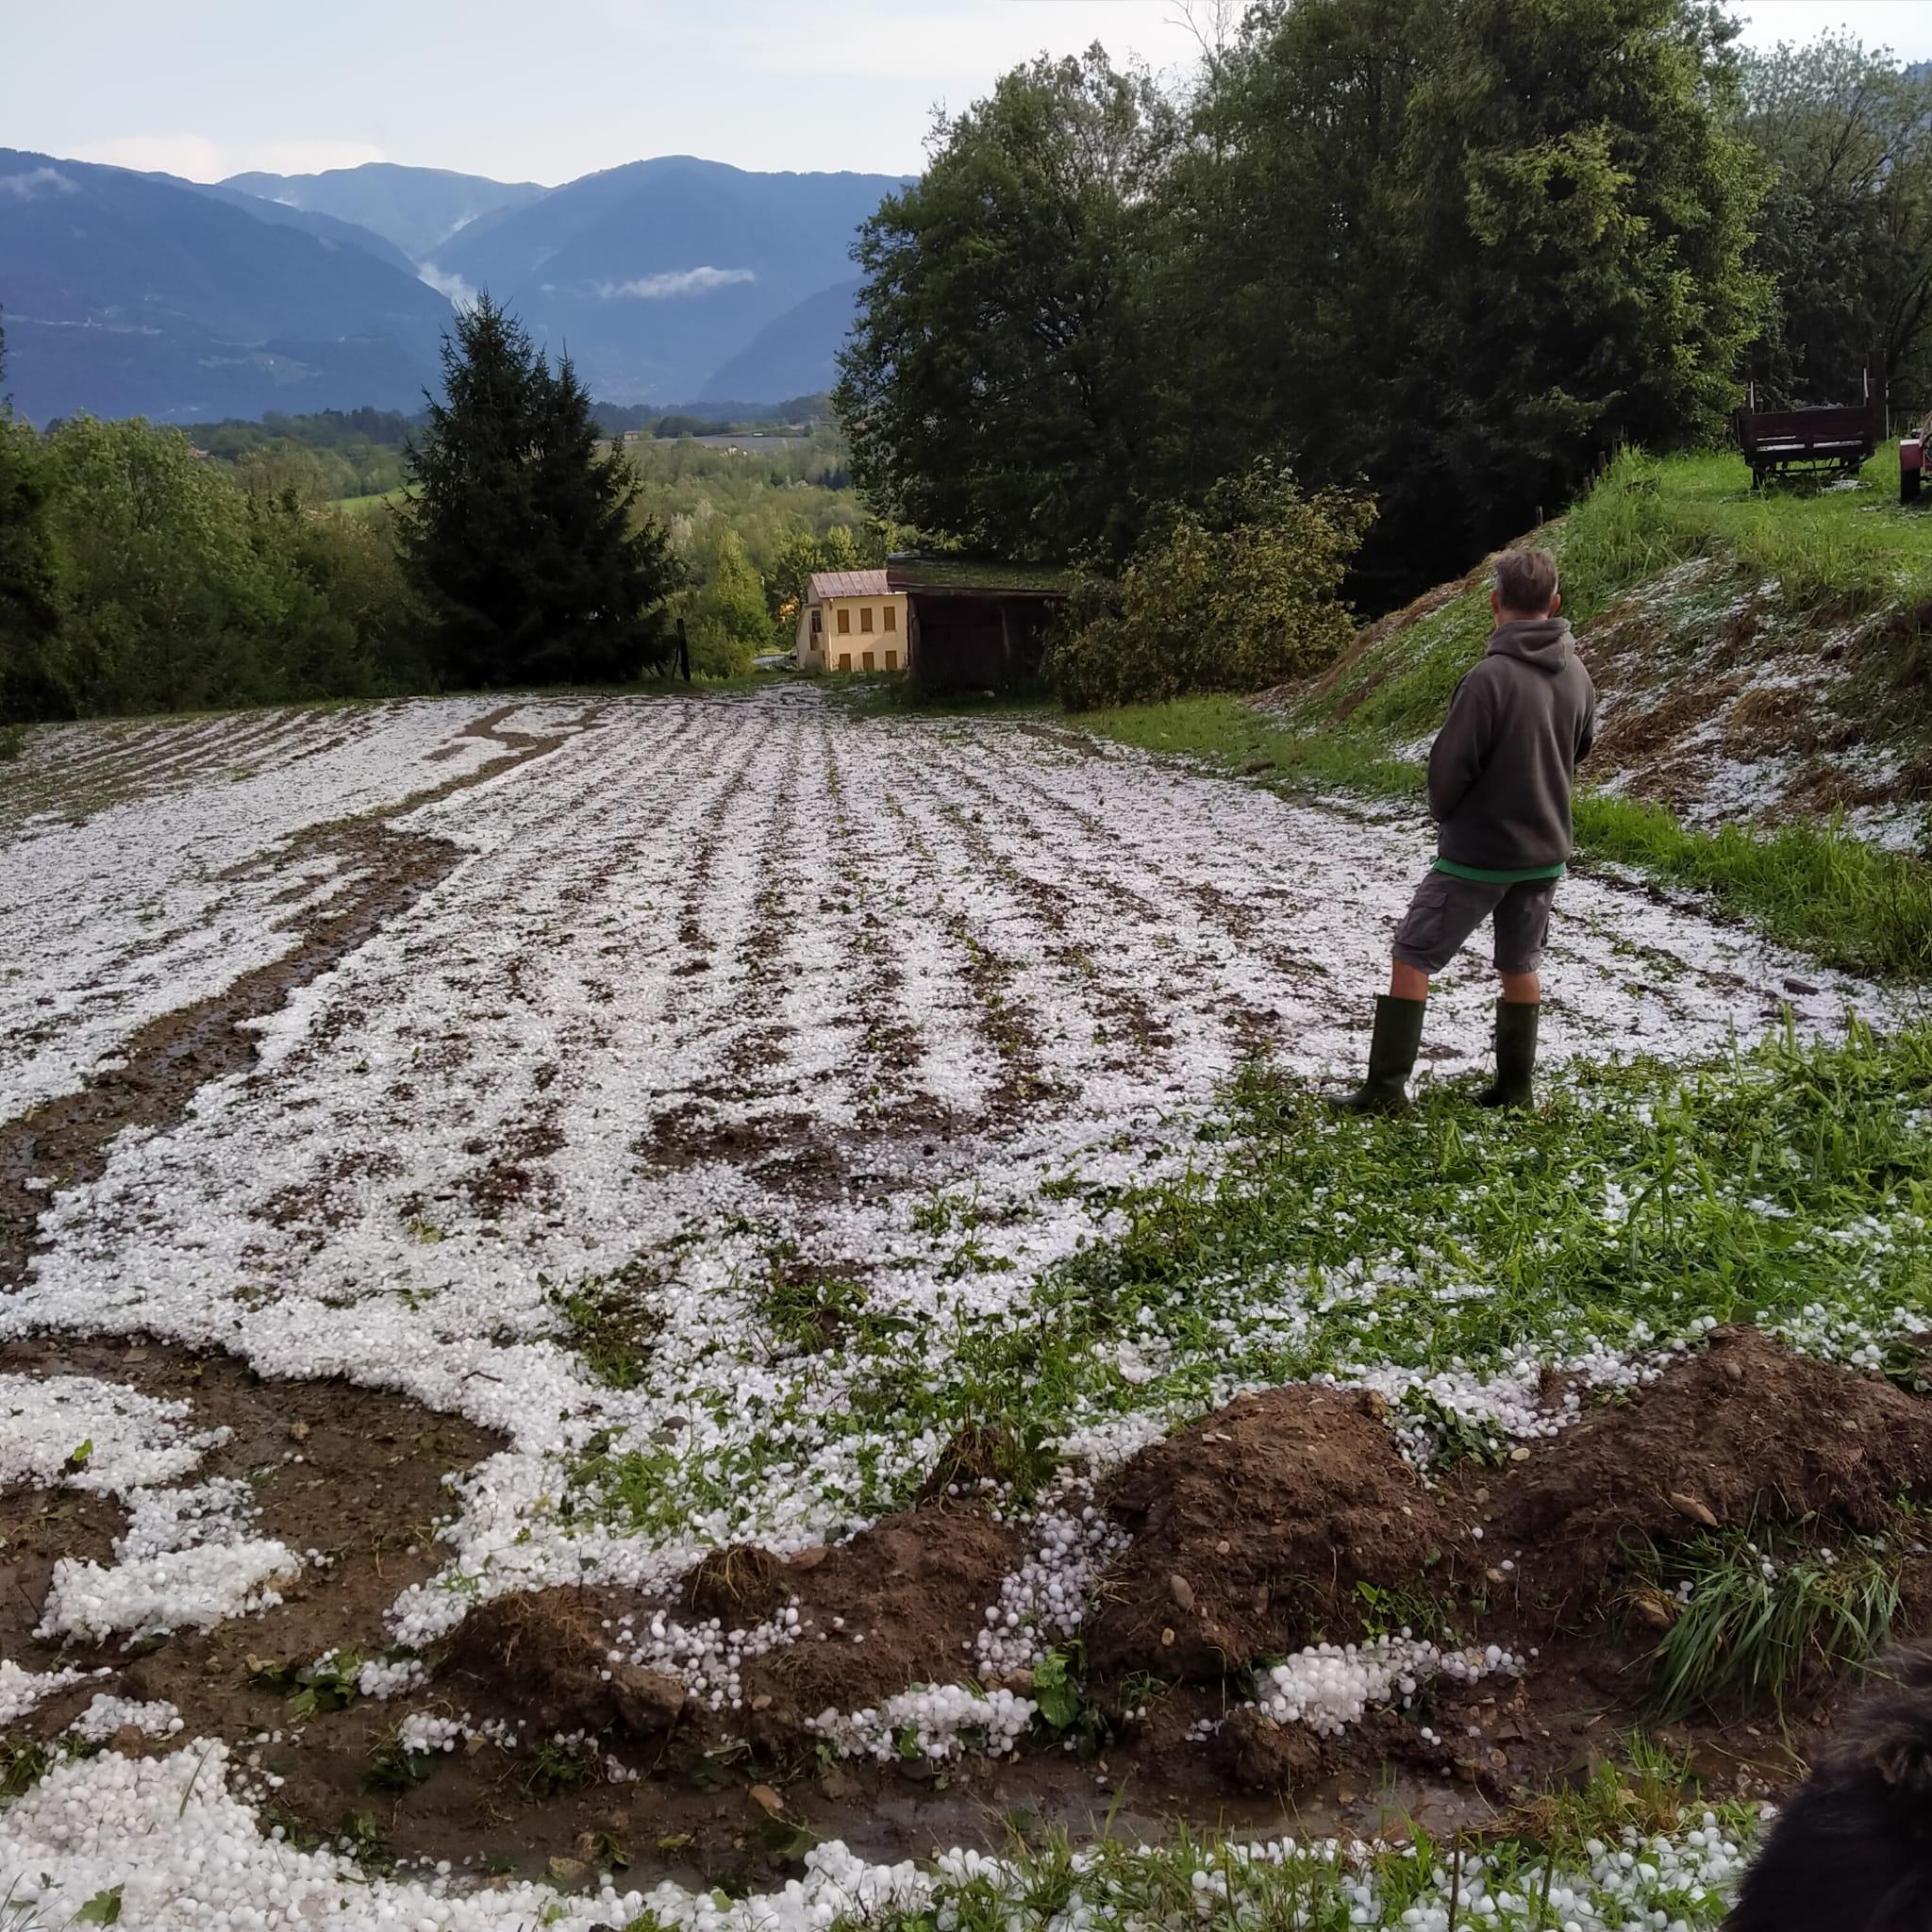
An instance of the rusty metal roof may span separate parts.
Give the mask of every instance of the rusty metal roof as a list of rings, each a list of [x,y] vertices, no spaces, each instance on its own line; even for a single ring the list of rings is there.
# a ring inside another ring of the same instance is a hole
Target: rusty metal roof
[[[811,600],[823,602],[830,599],[858,597],[884,597],[890,594],[887,571],[882,569],[816,573],[808,580]]]

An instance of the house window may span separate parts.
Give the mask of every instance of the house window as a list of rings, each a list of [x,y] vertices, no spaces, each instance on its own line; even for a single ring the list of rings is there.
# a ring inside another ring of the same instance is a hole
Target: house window
[[[821,635],[823,628],[823,612],[817,609],[813,609],[810,614],[810,631],[813,636]]]
[[[866,650],[861,655],[862,669],[867,672],[874,670],[874,651]]]
[[[841,653],[839,658],[839,671],[843,672],[850,672],[852,660],[850,653]]]
[[[889,604],[883,608],[882,629],[891,634],[896,631],[896,608]]]
[[[898,669],[898,655],[896,651],[889,649],[885,653],[885,669],[890,672]]]
[[[866,633],[871,633],[874,629],[874,608],[868,605],[860,608],[860,631]]]
[[[850,630],[850,609],[841,606],[837,611],[837,629],[840,634],[847,634]]]

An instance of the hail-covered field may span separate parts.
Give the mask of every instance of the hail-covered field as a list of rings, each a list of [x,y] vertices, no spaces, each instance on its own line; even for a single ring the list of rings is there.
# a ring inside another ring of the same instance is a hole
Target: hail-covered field
[[[618,1587],[658,1602],[710,1549],[813,1552],[907,1505],[967,1426],[997,1422],[1041,1468],[1022,1513],[1035,1552],[1012,1569],[954,1687],[814,1722],[827,1753],[1010,1749],[1039,1701],[985,1687],[1079,1626],[1087,1591],[1125,1540],[1091,1497],[1129,1456],[1247,1389],[1320,1376],[1377,1391],[1416,1460],[1441,1417],[1523,1441],[1551,1436],[1591,1385],[1637,1382],[1708,1322],[1662,1310],[1617,1333],[1552,1299],[1491,1353],[1445,1349],[1414,1311],[1422,1277],[1445,1324],[1484,1288],[1480,1259],[1451,1252],[1237,1270],[1179,1310],[1150,1297],[1130,1321],[1071,1329],[1062,1316],[1084,1260],[1132,1232],[1134,1191],[1215,1176],[1225,1094],[1246,1069],[1337,1084],[1357,1069],[1391,927],[1430,849],[1419,821],[1281,798],[1027,722],[858,716],[791,684],[747,698],[415,704],[38,734],[0,788],[0,1107],[17,1223],[1,1258],[0,1333],[216,1350],[275,1383],[339,1378],[495,1431],[500,1446],[455,1474],[430,1558],[383,1609],[388,1662],[364,1668],[364,1693],[406,1692],[476,1606],[557,1585]],[[123,1697],[84,1717],[0,1820],[0,1881],[50,1924],[118,1886],[127,1922],[173,1925],[622,1924],[645,1902],[469,1887],[461,1873],[370,1879],[336,1846],[297,1852],[259,1827],[240,1740],[186,1736],[174,1709]],[[41,1655],[0,1666],[0,1715],[9,1722],[56,1690],[54,1645],[102,1670],[154,1635],[256,1619],[267,1650],[283,1596],[324,1587],[326,1557],[265,1533],[248,1482],[204,1474],[211,1418],[44,1354],[0,1369],[0,1479],[118,1505],[114,1549],[56,1564],[38,1609]],[[1545,1077],[1648,1055],[1681,1065],[1721,1058],[1779,1030],[1840,1039],[1849,1007],[1884,1023],[1889,1000],[1627,879],[1590,875],[1561,889],[1546,971]],[[941,1913],[1010,1880],[976,1864],[889,1872],[825,1853],[801,1885],[754,1909],[664,1887],[648,1903],[658,1918],[824,1923],[874,1895]],[[1413,1648],[1282,1663],[1262,1704],[1336,1729],[1417,1677],[1517,1671],[1523,1659]],[[740,1659],[798,1641],[783,1612],[731,1634],[641,1621],[630,1659],[678,1679],[728,1725]],[[1257,1851],[1255,1885],[1326,1857],[1357,1907],[1437,1924],[1434,1880],[1384,1853]],[[1431,1002],[1425,1078],[1448,1080],[1484,1063],[1492,986],[1472,953]],[[1581,1924],[1609,1924],[1645,1885],[1611,1845],[1600,1868],[1553,1875]],[[1737,1851],[1714,1824],[1668,1850],[1668,1884],[1724,1883]],[[240,1027],[254,1052],[183,1065],[174,1014]],[[1071,1893],[1070,1925],[1133,1909],[1122,1874],[1097,1865]],[[1588,1166],[1574,1185],[1611,1240],[1629,1204]],[[458,1717],[411,1719],[418,1756],[478,1734]],[[1872,1333],[1820,1314],[1820,1345],[1869,1346]],[[126,1090],[127,1114],[58,1110]],[[97,1748],[134,1729],[149,1755]]]

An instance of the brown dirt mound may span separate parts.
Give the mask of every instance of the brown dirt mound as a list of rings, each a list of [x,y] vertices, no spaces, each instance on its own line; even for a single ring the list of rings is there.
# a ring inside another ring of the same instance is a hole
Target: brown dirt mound
[[[1089,1662],[1103,1674],[1143,1669],[1167,1678],[1209,1681],[1260,1655],[1295,1650],[1316,1636],[1351,1636],[1358,1626],[1352,1592],[1360,1581],[1390,1589],[1445,1585],[1453,1575],[1461,1532],[1398,1453],[1371,1396],[1295,1384],[1247,1396],[1135,1457],[1120,1474],[1108,1498],[1109,1508],[1133,1527],[1136,1539],[1106,1580],[1088,1641]]]
[[[831,1707],[842,1711],[871,1707],[917,1683],[957,1682],[974,1674],[974,1641],[1005,1576],[1020,1560],[1024,1546],[1017,1532],[974,1509],[928,1507],[887,1519],[811,1561],[793,1560],[785,1573],[807,1630],[825,1632],[747,1662],[742,1680],[755,1742],[795,1738],[805,1720]]]
[[[1528,1574],[1553,1598],[1597,1594],[1626,1537],[1672,1538],[1713,1524],[1740,1527],[1757,1520],[1792,1520],[1815,1513],[1860,1527],[1879,1527],[1892,1500],[1932,1485],[1932,1405],[1886,1382],[1795,1356],[1754,1330],[1717,1330],[1707,1352],[1680,1360],[1629,1401],[1587,1415],[1534,1457],[1506,1488],[1498,1513],[1498,1538],[1523,1549]]]
[[[757,1544],[739,1544],[709,1551],[679,1585],[678,1596],[701,1616],[719,1618],[727,1628],[741,1628],[765,1621],[791,1595],[791,1578],[782,1559]]]
[[[499,1598],[472,1611],[457,1633],[447,1673],[487,1688],[492,1700],[528,1713],[543,1729],[601,1731],[613,1726],[638,1739],[661,1738],[674,1726],[685,1704],[684,1687],[675,1679],[638,1666],[607,1661],[610,1641],[600,1621],[600,1600],[567,1587]]]

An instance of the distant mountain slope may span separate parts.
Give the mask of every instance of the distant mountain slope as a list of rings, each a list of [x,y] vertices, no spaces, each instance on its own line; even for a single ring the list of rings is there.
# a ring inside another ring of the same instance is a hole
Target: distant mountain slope
[[[837,379],[836,355],[852,327],[860,282],[851,279],[811,295],[767,325],[743,350],[718,368],[700,391],[699,401],[714,402],[749,397],[775,399],[819,393],[830,389]]]
[[[159,176],[0,149],[0,296],[8,340],[7,385],[23,412],[36,420],[80,410],[186,420],[361,405],[413,408],[434,370],[438,335],[450,317],[447,303],[421,281],[363,247],[308,233]]]
[[[359,225],[387,240],[415,264],[428,258],[464,225],[497,210],[524,206],[547,192],[538,183],[504,183],[473,175],[389,163],[372,163],[299,176],[246,172],[227,178],[221,186]]]
[[[844,174],[756,174],[687,157],[670,157],[605,171],[552,191],[540,200],[462,230],[434,257],[435,271],[508,302],[543,341],[568,347],[593,392],[614,402],[684,399],[716,388],[724,367],[789,310],[852,279],[850,250],[858,226],[902,180],[894,176]],[[815,377],[780,383],[772,396],[822,386]]]
[[[200,183],[167,175],[156,175],[149,177],[225,202],[259,220],[293,227],[329,244],[358,247],[412,276],[416,274],[415,264],[398,246],[372,229],[325,214],[270,200],[221,183]]]

